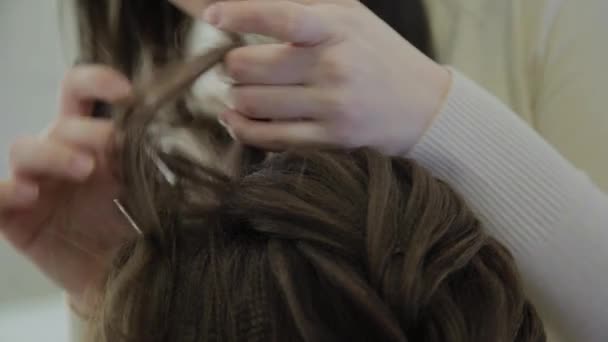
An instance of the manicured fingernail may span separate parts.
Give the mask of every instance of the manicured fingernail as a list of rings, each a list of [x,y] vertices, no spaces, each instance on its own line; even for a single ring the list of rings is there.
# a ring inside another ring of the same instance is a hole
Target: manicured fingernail
[[[231,85],[235,85],[236,83],[236,81],[223,70],[222,73],[219,74],[219,77],[220,81],[226,84]]]
[[[219,115],[218,120],[219,124],[223,127],[228,130],[229,127],[225,120],[220,116]]]
[[[215,4],[210,6],[205,10],[203,18],[206,22],[213,26],[219,26],[220,16],[220,6],[217,4]]]
[[[238,141],[238,137],[235,134],[233,129],[229,126],[227,126],[226,129],[228,133],[233,140]]]
[[[83,178],[89,176],[93,170],[94,166],[94,160],[87,156],[82,156],[75,159],[71,164],[71,171],[72,175],[78,178]]]
[[[16,185],[14,194],[16,202],[20,204],[26,204],[30,203],[34,201],[38,198],[39,191],[38,187],[34,185],[20,183]]]
[[[222,113],[218,117],[218,122],[219,122],[221,126],[225,128],[227,132],[233,140],[238,140],[235,134],[234,135],[234,131],[230,126],[224,118]]]
[[[234,111],[236,107],[235,105],[236,101],[235,99],[234,88],[230,86],[229,90],[223,100],[224,105],[231,110],[233,110]]]

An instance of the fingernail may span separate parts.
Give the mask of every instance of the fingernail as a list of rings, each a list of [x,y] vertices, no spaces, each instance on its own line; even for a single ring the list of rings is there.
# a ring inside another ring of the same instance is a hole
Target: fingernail
[[[218,116],[218,121],[221,126],[228,130],[229,127],[225,120],[220,116]]]
[[[203,18],[206,22],[213,26],[219,26],[220,16],[220,6],[217,4],[215,4],[210,6],[206,9],[204,13]]]
[[[14,192],[16,202],[20,204],[26,204],[30,203],[34,201],[38,198],[39,191],[38,187],[34,185],[28,184],[18,183],[15,188],[15,194]]]
[[[230,87],[226,95],[223,99],[224,105],[231,110],[235,110],[236,106],[235,105],[236,101],[235,98],[235,94],[234,87]]]
[[[72,175],[78,178],[83,178],[89,176],[93,170],[94,166],[94,162],[92,158],[83,156],[77,158],[72,162],[70,171]]]
[[[238,139],[234,132],[234,130],[229,126],[227,126],[226,129],[228,133],[233,140],[238,141]]]
[[[235,135],[234,131],[223,117],[223,114],[220,114],[217,119],[220,125],[225,128],[227,132],[234,141],[238,140]]]
[[[220,81],[228,85],[232,85],[231,86],[236,84],[236,81],[230,76],[226,73],[226,72],[224,68],[220,74],[219,72],[219,77]]]

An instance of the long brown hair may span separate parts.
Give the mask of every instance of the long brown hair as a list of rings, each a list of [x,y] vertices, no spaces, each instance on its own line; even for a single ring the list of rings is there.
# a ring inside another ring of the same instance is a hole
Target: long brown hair
[[[137,97],[115,116],[118,129],[117,144],[122,168],[117,171],[125,189],[121,198],[142,234],[123,247],[109,276],[99,317],[91,322],[95,342],[270,341],[444,341],[451,342],[520,341],[545,341],[542,325],[533,307],[526,299],[510,252],[487,234],[458,195],[413,162],[399,158],[388,158],[370,150],[338,151],[299,150],[283,152],[245,163],[240,157],[251,149],[225,140],[225,147],[236,153],[215,155],[221,163],[205,163],[177,150],[169,154],[159,148],[158,137],[149,130],[166,108],[199,74],[222,57],[220,49],[159,74],[159,79],[138,89]],[[208,143],[203,129],[197,128],[195,138]],[[168,180],[161,164],[175,175],[173,181]]]

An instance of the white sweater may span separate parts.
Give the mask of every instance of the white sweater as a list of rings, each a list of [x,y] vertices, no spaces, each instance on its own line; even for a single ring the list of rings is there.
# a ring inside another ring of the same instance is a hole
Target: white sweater
[[[444,109],[431,128],[409,155],[449,184],[462,195],[490,233],[508,246],[514,255],[532,300],[544,320],[551,337],[550,341],[596,342],[608,342],[608,213],[608,196],[601,192],[586,175],[573,166],[507,107],[480,87],[457,72],[454,72],[454,84]]]
[[[608,197],[584,173],[590,174],[595,181],[608,189],[608,118],[604,96],[608,94],[608,72],[604,65],[608,58],[608,47],[603,36],[608,33],[608,22],[603,18],[608,12],[608,0],[427,0],[439,62],[453,66],[454,80],[446,102],[434,124],[407,157],[415,159],[460,192],[473,210],[477,213],[488,231],[510,248],[515,257],[532,300],[551,331],[550,341],[608,342]],[[559,152],[543,139],[536,131],[540,132]]]
[[[589,175],[601,186],[608,190],[608,111],[604,101],[608,91],[608,41],[605,37],[608,32],[608,0],[427,0],[439,61],[456,69],[451,93],[438,119],[410,155],[460,192],[491,233],[508,246],[514,254],[532,300],[539,310],[550,332],[550,341],[608,341],[608,197],[585,174]],[[534,127],[558,152],[533,131]]]

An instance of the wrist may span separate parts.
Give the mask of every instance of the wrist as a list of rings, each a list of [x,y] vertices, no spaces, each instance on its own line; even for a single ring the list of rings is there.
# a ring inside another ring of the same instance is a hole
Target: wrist
[[[429,60],[429,62],[425,68],[420,68],[417,79],[422,80],[418,84],[416,91],[417,95],[411,96],[405,96],[406,102],[401,107],[402,115],[399,132],[400,137],[397,144],[398,148],[393,150],[392,154],[402,156],[406,155],[425,135],[433,125],[445,106],[449,94],[452,87],[453,76],[451,70],[446,67]]]
[[[425,112],[426,114],[422,131],[416,142],[420,141],[420,140],[432,126],[436,119],[442,111],[448,98],[453,81],[453,76],[450,69],[434,62],[434,72],[431,73],[431,80],[430,93],[435,95],[430,97],[431,98]]]

